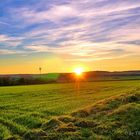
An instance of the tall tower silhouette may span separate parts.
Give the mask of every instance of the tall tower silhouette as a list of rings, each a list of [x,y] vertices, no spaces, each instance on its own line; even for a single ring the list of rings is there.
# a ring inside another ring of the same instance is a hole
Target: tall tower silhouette
[[[41,76],[42,69],[40,66],[39,69],[40,74]]]

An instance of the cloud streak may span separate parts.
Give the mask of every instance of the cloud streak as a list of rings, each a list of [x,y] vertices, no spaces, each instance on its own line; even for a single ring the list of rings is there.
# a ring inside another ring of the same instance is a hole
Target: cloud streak
[[[71,0],[64,0],[60,2],[51,2],[46,5],[46,1],[38,1],[38,4],[33,3],[33,5],[23,4],[17,8],[14,2],[11,7],[8,5],[4,8],[8,11],[5,11],[4,17],[0,19],[0,23],[7,23],[11,25],[10,27],[1,33],[0,38],[0,44],[1,54],[5,55],[8,54],[15,54],[20,52],[27,53],[40,53],[44,52],[56,54],[63,58],[67,61],[90,61],[106,59],[112,59],[129,56],[137,55],[140,53],[140,49],[139,43],[136,43],[137,40],[140,40],[139,35],[140,37],[140,1],[138,0],[133,1],[129,0],[124,1],[120,0],[114,2],[114,0],[83,0],[77,0],[79,1]],[[3,24],[5,28],[9,25]],[[14,46],[13,49],[10,47]]]

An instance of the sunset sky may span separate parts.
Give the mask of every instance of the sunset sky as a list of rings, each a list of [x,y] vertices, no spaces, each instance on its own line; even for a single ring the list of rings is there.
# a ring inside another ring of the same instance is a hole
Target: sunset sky
[[[83,67],[85,71],[96,70],[118,71],[123,70],[136,70],[140,69],[140,0],[1,0],[0,3],[0,74],[19,73],[39,73],[38,67],[42,67],[43,73],[54,72],[70,72],[77,67]]]

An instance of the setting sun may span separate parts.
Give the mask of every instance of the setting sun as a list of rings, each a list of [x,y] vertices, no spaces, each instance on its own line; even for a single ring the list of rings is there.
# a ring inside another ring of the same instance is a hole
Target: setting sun
[[[83,68],[75,68],[75,70],[74,71],[76,75],[80,76],[83,72]]]

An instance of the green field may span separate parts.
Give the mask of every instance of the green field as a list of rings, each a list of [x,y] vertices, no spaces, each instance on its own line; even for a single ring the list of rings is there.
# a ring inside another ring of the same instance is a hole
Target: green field
[[[138,139],[140,135],[136,135],[132,136],[128,134],[125,136],[127,132],[135,131],[134,132],[140,131],[140,120],[138,116],[140,116],[140,80],[132,81],[118,81],[98,82],[94,82],[80,83],[79,91],[74,83],[64,84],[52,84],[40,85],[22,86],[4,87],[0,87],[0,139],[9,139],[14,140],[18,139],[33,140],[55,140],[59,139],[66,140],[80,140],[107,139],[113,139],[118,138],[123,139],[125,138]]]
[[[48,73],[50,74],[45,74],[37,75],[33,76],[33,78],[37,78],[41,80],[47,81],[51,80],[55,80],[53,81],[57,80],[60,75],[59,73]]]

